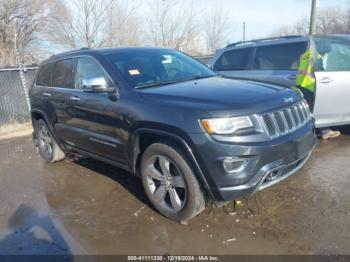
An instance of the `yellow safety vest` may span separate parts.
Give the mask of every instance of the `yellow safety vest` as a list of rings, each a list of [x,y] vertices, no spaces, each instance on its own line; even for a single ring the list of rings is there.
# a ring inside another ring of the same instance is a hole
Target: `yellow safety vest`
[[[296,81],[297,86],[303,88],[307,89],[313,93],[315,92],[315,82],[316,84],[314,73],[314,68],[313,55],[311,50],[309,50],[300,56],[300,62],[298,70],[298,75]]]

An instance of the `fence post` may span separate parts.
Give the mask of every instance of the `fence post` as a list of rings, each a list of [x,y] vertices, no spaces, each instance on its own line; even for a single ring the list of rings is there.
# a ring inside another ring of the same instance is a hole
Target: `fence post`
[[[26,101],[28,106],[29,112],[31,109],[30,102],[29,98],[28,89],[24,73],[27,70],[25,69],[24,69],[22,64],[20,60],[18,59],[17,61],[19,69],[20,76],[22,84],[22,85],[26,99]]]

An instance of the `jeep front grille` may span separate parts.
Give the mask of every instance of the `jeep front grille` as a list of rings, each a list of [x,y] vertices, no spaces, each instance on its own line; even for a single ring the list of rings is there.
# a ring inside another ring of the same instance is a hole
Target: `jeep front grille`
[[[311,114],[308,106],[305,100],[297,103],[291,106],[275,111],[264,114],[261,115],[262,122],[267,133],[271,138],[273,138],[287,134],[292,132],[304,126],[308,122],[309,122],[311,118]]]

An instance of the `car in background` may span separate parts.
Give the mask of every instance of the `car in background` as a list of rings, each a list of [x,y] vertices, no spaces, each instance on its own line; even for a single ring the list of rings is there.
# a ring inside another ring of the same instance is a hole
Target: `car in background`
[[[228,45],[224,48],[217,51],[209,65],[215,71],[223,76],[235,78],[250,79],[269,82],[290,87],[294,86],[297,78],[300,55],[307,51],[309,48],[318,52],[326,48],[327,55],[315,64],[316,88],[316,94],[314,108],[314,114],[316,122],[316,127],[324,127],[350,124],[350,106],[349,102],[350,92],[350,35],[341,35],[319,36],[315,36],[291,36],[261,39],[252,41],[234,43]]]

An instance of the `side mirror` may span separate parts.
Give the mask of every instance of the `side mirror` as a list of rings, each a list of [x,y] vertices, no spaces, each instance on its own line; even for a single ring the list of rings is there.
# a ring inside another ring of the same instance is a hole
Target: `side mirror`
[[[112,93],[115,91],[115,87],[110,87],[104,77],[95,77],[97,78],[93,78],[83,79],[83,84],[82,88],[83,90],[88,92],[105,93]]]

